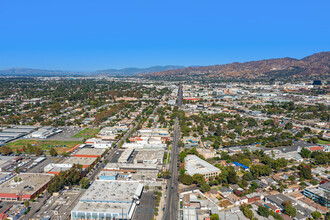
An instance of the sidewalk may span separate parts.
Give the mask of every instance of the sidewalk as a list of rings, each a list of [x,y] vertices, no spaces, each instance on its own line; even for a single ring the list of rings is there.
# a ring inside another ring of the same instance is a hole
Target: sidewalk
[[[158,217],[157,215],[155,219],[158,220],[162,220],[164,213],[163,208],[165,208],[165,204],[164,204],[166,199],[165,196],[167,192],[166,187],[166,181],[162,183],[162,194],[158,208]]]

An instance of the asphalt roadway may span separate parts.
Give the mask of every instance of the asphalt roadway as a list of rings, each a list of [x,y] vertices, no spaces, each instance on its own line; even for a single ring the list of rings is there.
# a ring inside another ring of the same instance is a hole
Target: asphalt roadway
[[[179,120],[177,117],[175,120],[174,129],[173,148],[172,146],[171,159],[170,167],[171,177],[167,183],[167,194],[165,210],[163,218],[163,220],[174,220],[178,219],[178,203],[179,199],[178,188],[178,170],[177,166],[178,162],[178,142],[180,138],[181,133],[180,130]],[[182,105],[182,85],[179,85],[178,96],[177,105],[180,109]]]

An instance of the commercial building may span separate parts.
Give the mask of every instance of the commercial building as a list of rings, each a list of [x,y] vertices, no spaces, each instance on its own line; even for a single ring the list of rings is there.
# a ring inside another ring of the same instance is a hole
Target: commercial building
[[[166,149],[167,147],[167,145],[165,144],[153,144],[142,142],[138,142],[140,143],[127,143],[123,144],[123,146],[121,147],[126,148],[143,149]]]
[[[107,149],[97,148],[83,148],[77,152],[74,156],[75,157],[81,157],[98,158],[98,157],[101,158],[103,156],[106,150]]]
[[[142,193],[143,189],[143,185],[137,181],[123,181],[115,180],[117,181],[107,180],[97,180],[93,182],[93,183],[83,195],[80,199],[77,205],[72,209],[71,214],[71,220],[88,219],[132,219],[132,217],[136,207],[135,201],[139,199]]]
[[[118,163],[125,163],[127,162],[134,151],[134,149],[130,148],[125,150],[124,150],[118,159]]]
[[[0,220],[8,220],[6,219],[13,220],[17,220],[22,216],[23,216],[27,209],[23,204],[14,204],[16,205],[11,205],[7,208],[1,213],[0,214]]]
[[[139,150],[136,156],[135,155],[134,163],[144,163],[155,164],[159,164],[163,163],[164,151],[166,150],[162,149],[158,149],[158,150],[153,149],[149,149],[147,150]]]
[[[327,195],[328,194],[330,193],[330,182],[328,182],[326,183],[321,185],[320,184],[318,188],[308,187],[304,189],[303,194],[307,197],[324,206],[329,208],[330,206],[330,201]]]
[[[98,176],[98,179],[101,180],[117,180],[118,176],[119,176],[119,172],[115,171],[101,171]]]
[[[0,200],[26,200],[33,199],[40,193],[45,190],[49,182],[53,176],[49,174],[29,173],[20,173],[22,174],[14,175],[5,181],[0,184]],[[20,179],[22,181],[16,181]]]
[[[274,195],[273,195],[265,197],[265,202],[267,203],[271,203],[271,204],[276,206],[280,208],[280,209],[284,209],[283,202],[287,201],[291,202],[291,203],[294,207],[298,203],[288,197],[282,194],[276,194]]]
[[[186,174],[193,176],[195,174],[202,174],[208,181],[209,177],[215,177],[221,173],[221,170],[209,163],[203,160],[195,155],[189,155],[185,157],[185,166]]]

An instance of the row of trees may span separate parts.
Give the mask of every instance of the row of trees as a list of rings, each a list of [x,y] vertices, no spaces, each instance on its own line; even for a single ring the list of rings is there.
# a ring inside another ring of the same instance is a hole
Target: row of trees
[[[325,165],[329,164],[330,158],[330,152],[318,151],[311,152],[310,150],[306,148],[302,148],[301,152],[300,153],[303,158],[309,158],[313,159],[314,164],[319,165]]]
[[[72,187],[70,186],[81,184],[82,188],[87,188],[89,183],[89,181],[87,178],[83,178],[82,171],[82,167],[80,166],[75,166],[70,169],[66,171],[62,171],[58,174],[60,175],[55,175],[50,182],[46,190],[50,193],[57,192],[64,188],[65,186]]]
[[[8,155],[14,153],[18,154],[19,155],[23,153],[30,154],[34,154],[38,156],[43,154],[44,152],[40,147],[34,146],[30,144],[27,144],[27,146],[23,146],[22,149],[17,148],[15,153],[13,149],[8,146],[4,146],[0,148],[0,153]],[[58,154],[58,153],[54,147],[50,148],[49,152],[51,156],[57,156]]]

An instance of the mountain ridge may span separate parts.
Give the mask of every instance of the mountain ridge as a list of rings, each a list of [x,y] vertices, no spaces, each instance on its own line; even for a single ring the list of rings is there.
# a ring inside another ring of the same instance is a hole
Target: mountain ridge
[[[140,74],[140,76],[147,77],[182,77],[201,76],[207,78],[216,78],[220,77],[227,78],[254,78],[277,77],[290,77],[311,76],[316,75],[329,76],[330,72],[330,52],[319,52],[305,57],[301,59],[291,58],[290,57],[266,59],[256,61],[240,62],[235,62],[226,64],[195,67],[188,67],[181,69],[157,72],[146,74]]]

